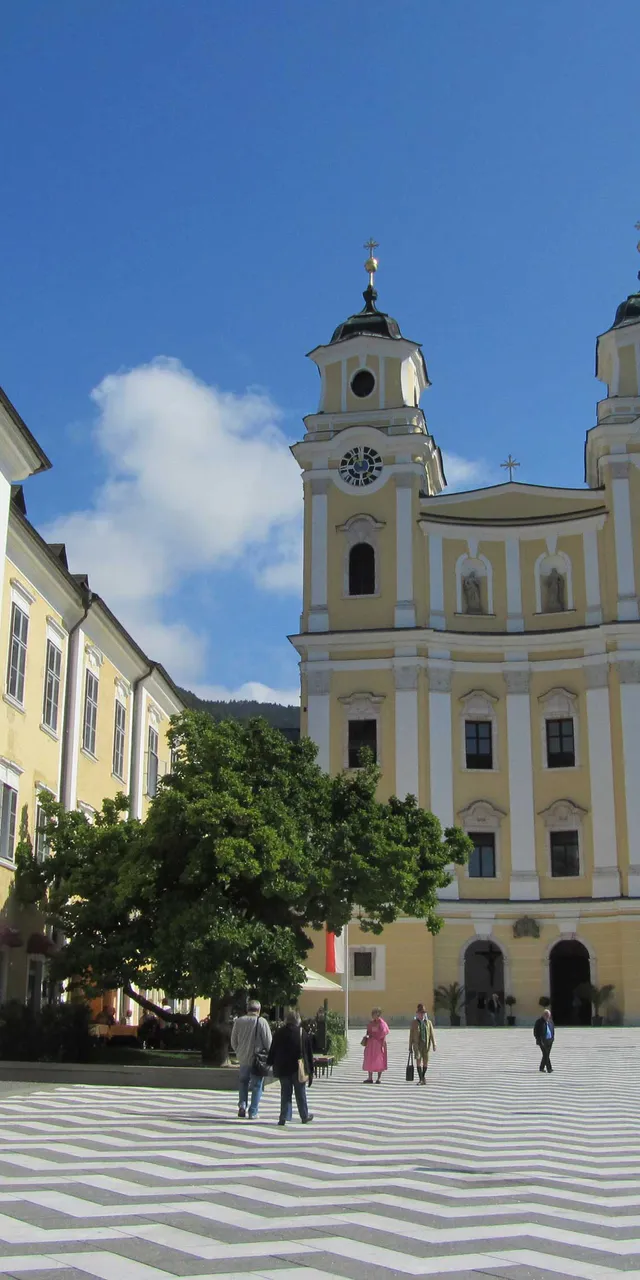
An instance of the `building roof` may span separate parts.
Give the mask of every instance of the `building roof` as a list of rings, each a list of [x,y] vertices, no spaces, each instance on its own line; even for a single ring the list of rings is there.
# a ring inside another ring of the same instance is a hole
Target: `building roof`
[[[331,339],[331,344],[359,335],[376,336],[397,339],[403,338],[398,322],[392,317],[376,309],[377,291],[370,284],[363,294],[365,306],[361,311],[350,316],[335,329]]]
[[[31,432],[22,419],[2,388],[0,386],[0,405],[5,411],[24,442],[35,456],[38,464],[33,470],[32,474],[51,469],[52,463],[44,452]]]
[[[619,328],[626,325],[640,322],[640,291],[630,295],[618,306],[612,328]]]

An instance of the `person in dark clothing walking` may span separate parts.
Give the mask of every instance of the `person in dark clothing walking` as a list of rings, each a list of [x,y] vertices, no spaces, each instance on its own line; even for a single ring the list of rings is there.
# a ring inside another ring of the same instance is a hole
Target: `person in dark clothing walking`
[[[536,1020],[533,1030],[534,1037],[541,1051],[542,1055],[539,1071],[552,1073],[553,1069],[550,1060],[550,1055],[555,1036],[555,1029],[550,1009],[545,1009],[540,1017]]]
[[[294,1092],[301,1122],[305,1124],[313,1121],[313,1114],[309,1112],[306,1092],[307,1082],[311,1086],[314,1070],[312,1040],[302,1027],[299,1013],[295,1010],[289,1010],[286,1015],[285,1024],[275,1032],[268,1057],[269,1064],[273,1066],[274,1074],[280,1081],[281,1095],[280,1117],[277,1124],[284,1126],[288,1120],[292,1120],[292,1100]],[[304,1065],[306,1080],[300,1080],[299,1065],[301,1061]]]

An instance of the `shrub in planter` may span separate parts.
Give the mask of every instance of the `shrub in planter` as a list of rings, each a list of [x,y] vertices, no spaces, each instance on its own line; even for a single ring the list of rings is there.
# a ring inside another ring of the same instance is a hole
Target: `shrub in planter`
[[[576,989],[575,995],[583,1000],[589,1001],[593,1005],[592,1026],[602,1026],[604,1019],[601,1011],[603,1007],[607,1005],[610,1000],[615,988],[613,984],[607,984],[600,988],[598,988],[589,982],[580,984]]]
[[[32,1010],[17,1000],[11,1000],[0,1007],[0,1059],[12,1061],[33,1061],[37,1059],[39,1046],[34,1015]]]
[[[92,1043],[89,1033],[91,1011],[84,1002],[71,1002],[63,1004],[44,1006],[35,1018],[38,1041],[38,1058],[51,1061],[70,1062],[88,1062],[92,1052]]]
[[[436,988],[434,992],[434,1008],[448,1013],[451,1026],[461,1026],[461,1011],[464,999],[464,987],[454,981],[454,983]]]
[[[348,1047],[345,1026],[345,1020],[342,1014],[334,1011],[328,1011],[326,1017],[327,1054],[334,1056],[337,1063],[347,1055]]]
[[[507,1026],[515,1026],[516,1018],[512,1011],[513,1007],[516,1003],[516,998],[512,995],[505,996],[505,1004],[510,1011],[506,1018]]]

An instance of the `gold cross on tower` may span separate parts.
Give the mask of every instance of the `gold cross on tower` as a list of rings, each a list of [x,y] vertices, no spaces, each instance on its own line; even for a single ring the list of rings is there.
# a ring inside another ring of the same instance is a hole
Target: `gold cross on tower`
[[[509,481],[513,481],[513,471],[520,466],[520,463],[513,459],[510,453],[506,461],[501,464],[501,467],[509,471]]]
[[[373,255],[375,250],[380,245],[371,238],[362,246],[369,251],[369,256],[364,265],[366,270],[369,274],[369,286],[372,288],[374,284],[374,279],[375,273],[378,267],[378,260]]]

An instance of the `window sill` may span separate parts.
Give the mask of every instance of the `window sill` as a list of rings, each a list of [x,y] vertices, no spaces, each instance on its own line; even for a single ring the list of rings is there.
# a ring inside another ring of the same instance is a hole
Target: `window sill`
[[[0,866],[11,870],[15,870],[15,860],[4,857],[0,855]]]
[[[94,762],[98,762],[98,757],[83,746],[82,746],[80,750],[82,755]]]
[[[13,698],[10,694],[5,692],[2,696],[4,701],[10,706],[24,715],[26,711],[24,704],[19,702],[17,699]]]
[[[470,766],[465,764],[462,768],[462,772],[474,774],[479,773],[496,773],[500,771],[498,767],[494,766]]]
[[[547,771],[553,773],[561,772],[566,769],[575,770],[581,766],[575,761],[572,765],[552,765],[546,764],[542,767]]]
[[[55,741],[59,741],[59,734],[54,730],[43,722],[41,722],[39,727],[41,731]]]
[[[574,882],[584,878],[584,873],[582,872],[575,875],[564,875],[562,876],[554,875],[550,872],[547,877],[554,882],[561,881],[567,881]]]
[[[376,591],[372,593],[351,594],[347,592],[343,592],[342,597],[343,600],[368,600],[381,598],[382,593],[380,591]]]
[[[111,777],[116,781],[124,785],[125,781],[124,777],[123,777],[112,770]]]
[[[483,618],[494,619],[498,616],[494,613],[482,612],[475,613],[471,612],[461,612],[457,611],[453,614],[455,618],[464,618],[472,620],[482,619]]]
[[[574,614],[578,611],[574,608],[570,609],[563,609],[548,611],[536,611],[533,616],[536,617],[552,618],[569,614]]]

